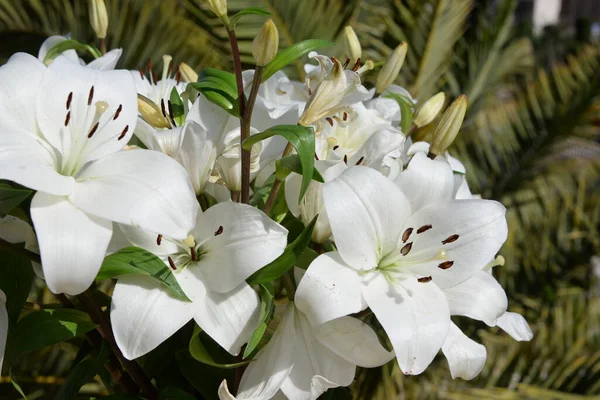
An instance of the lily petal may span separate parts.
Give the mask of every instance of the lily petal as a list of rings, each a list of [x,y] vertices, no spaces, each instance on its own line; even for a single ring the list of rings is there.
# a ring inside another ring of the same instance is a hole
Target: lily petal
[[[28,223],[23,220],[11,215],[6,215],[0,219],[0,238],[5,240],[11,243],[21,243],[25,242],[33,235],[33,231],[31,227]]]
[[[395,248],[398,237],[401,232],[398,228],[404,225],[410,214],[410,207],[406,198],[399,188],[381,174],[373,169],[360,166],[355,166],[347,169],[336,179],[323,185],[323,196],[327,212],[336,244],[341,256],[347,264],[357,269],[371,269],[377,267],[381,256]]]
[[[87,68],[90,68],[100,70],[114,70],[122,54],[123,50],[121,49],[113,49],[108,52],[102,56],[94,60],[87,64]]]
[[[33,197],[31,207],[31,215],[38,238],[44,274],[49,289],[54,293],[66,293],[72,295],[77,295],[87,289],[93,281],[99,270],[105,255],[112,233],[112,225],[109,221],[89,215],[79,209],[65,198],[38,192]]]
[[[167,289],[151,277],[140,275],[127,275],[119,278],[113,293],[110,315],[112,327],[116,342],[125,357],[130,360],[137,358],[151,351],[171,336],[193,318],[196,307],[193,303],[181,301],[170,296]]]
[[[459,378],[470,380],[476,377],[484,367],[487,355],[486,348],[482,345],[475,342],[469,338],[453,323],[451,323],[446,339],[442,347],[442,350],[449,364],[451,375],[453,379]]]
[[[450,324],[450,316],[447,303],[441,290],[434,283],[420,283],[413,277],[401,281],[392,286],[380,273],[371,278],[363,292],[369,306],[387,333],[394,348],[399,365],[403,372],[408,375],[416,375],[422,373],[432,361],[442,346]]]
[[[533,334],[527,322],[524,317],[517,313],[511,312],[507,312],[500,316],[497,321],[497,325],[506,332],[514,339],[518,341],[528,341],[533,338]]]
[[[208,140],[206,132],[197,123],[190,121],[185,125],[183,143],[175,159],[185,168],[189,175],[196,194],[202,193],[207,184],[215,164],[216,156],[216,148],[213,142]]]
[[[127,240],[133,245],[145,249],[158,256],[166,256],[177,253],[180,249],[177,243],[165,236],[161,237],[160,244],[158,244],[158,234],[128,225],[116,224]]]
[[[146,150],[130,150],[112,154],[91,164],[79,175],[73,193],[69,198],[73,203],[90,214],[127,225],[131,225],[178,239],[185,239],[195,223],[196,214],[199,208],[186,172],[178,163],[162,153]]]
[[[361,294],[362,288],[361,278],[357,271],[348,266],[341,258],[339,252],[331,252],[320,255],[312,262],[298,286],[295,296],[296,305],[309,319],[314,326],[363,310],[367,306]]]

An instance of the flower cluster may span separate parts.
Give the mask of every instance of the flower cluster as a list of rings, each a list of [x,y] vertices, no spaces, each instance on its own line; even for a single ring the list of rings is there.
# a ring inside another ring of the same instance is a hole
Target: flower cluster
[[[271,39],[278,32],[270,21],[253,46],[258,68],[238,73],[242,98],[233,96],[229,108],[215,98],[216,73],[206,81],[183,63],[174,74],[171,57],[165,56],[160,80],[150,67],[136,71],[114,69],[122,51],[114,49],[86,65],[73,50],[54,51],[67,38],[51,37],[43,44],[38,57],[16,53],[0,70],[0,177],[36,191],[29,210],[33,227],[9,214],[0,221],[0,237],[11,243],[25,242],[28,250],[41,256],[36,270],[52,292],[77,295],[88,289],[101,271],[105,257],[129,249],[155,255],[183,295],[175,296],[170,286],[153,274],[117,273],[109,316],[117,346],[130,361],[150,352],[191,321],[231,355],[238,356],[247,342],[262,340],[239,382],[223,381],[217,392],[221,399],[268,399],[283,395],[290,399],[315,399],[330,388],[351,385],[357,367],[378,367],[395,358],[404,374],[421,374],[442,349],[454,378],[473,379],[482,369],[486,359],[486,348],[467,337],[453,322],[454,317],[468,317],[502,329],[517,340],[530,340],[532,333],[522,316],[507,311],[507,297],[491,270],[504,262],[498,252],[508,236],[504,206],[470,193],[463,165],[446,151],[458,132],[466,111],[466,98],[460,97],[438,118],[446,98],[440,93],[420,107],[406,90],[394,85],[406,53],[406,43],[399,46],[379,73],[376,88],[368,90],[362,79],[373,69],[373,62],[361,63],[359,40],[351,28],[346,29],[348,62],[310,52],[304,82],[293,81],[282,70],[266,72],[277,51]],[[259,294],[256,276],[268,270],[270,294],[287,293],[288,300],[265,312],[265,299]],[[417,128],[437,122],[432,144],[410,139]],[[4,346],[7,324],[4,293],[0,291],[0,351]],[[289,221],[305,226],[306,243],[299,249]],[[372,314],[384,330],[383,340],[364,319]],[[309,142],[311,176],[307,176],[306,152],[297,142]],[[229,24],[221,1],[210,3]],[[235,398],[228,388],[237,387]],[[244,191],[252,197],[244,202]]]

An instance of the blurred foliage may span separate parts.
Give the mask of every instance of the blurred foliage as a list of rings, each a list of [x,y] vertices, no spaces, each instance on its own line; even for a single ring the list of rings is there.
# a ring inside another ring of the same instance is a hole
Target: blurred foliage
[[[472,191],[502,202],[508,208],[509,238],[501,252],[507,264],[494,270],[509,296],[509,309],[525,314],[536,335],[530,343],[518,343],[500,331],[471,321],[456,319],[463,329],[487,347],[489,359],[481,375],[473,381],[452,380],[445,361],[441,356],[421,377],[403,376],[394,362],[378,369],[360,370],[353,388],[355,399],[565,399],[600,398],[600,283],[590,264],[590,256],[600,253],[600,44],[562,37],[555,30],[547,29],[545,36],[534,38],[514,25],[515,0],[229,0],[230,13],[252,6],[260,6],[270,12],[280,31],[281,48],[310,37],[340,42],[340,33],[346,24],[353,25],[361,40],[364,58],[382,62],[401,40],[409,44],[408,56],[398,81],[420,100],[424,100],[442,88],[451,99],[464,92],[470,100],[466,121],[452,152],[465,163]],[[158,65],[164,53],[172,54],[176,62],[184,61],[197,70],[203,67],[232,68],[225,32],[201,0],[106,0],[110,18],[108,48],[124,47],[120,66],[134,69],[150,60]],[[86,2],[79,0],[0,0],[0,62],[20,50],[35,53],[47,35],[70,33],[74,38],[94,42],[88,22]],[[26,356],[12,373],[28,388],[56,385],[66,375],[73,360],[77,360],[76,346],[65,344]],[[243,19],[236,30],[244,63],[251,64],[250,44],[264,19],[254,16]],[[300,62],[286,71],[295,78],[303,76]],[[27,383],[41,376],[56,376],[51,383]],[[9,385],[1,384],[0,395],[11,393],[9,398],[18,398]],[[432,133],[426,128],[416,132],[416,138],[426,138]],[[174,365],[174,350],[162,366]],[[37,397],[55,393],[54,389],[43,390]],[[341,46],[326,53],[340,56]],[[174,373],[160,379],[176,379]],[[47,295],[38,287],[38,297]],[[366,77],[369,83],[376,74]]]

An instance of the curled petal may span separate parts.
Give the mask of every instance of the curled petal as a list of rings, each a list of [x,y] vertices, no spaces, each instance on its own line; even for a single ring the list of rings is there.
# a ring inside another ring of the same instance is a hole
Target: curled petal
[[[459,378],[470,380],[476,377],[484,367],[487,355],[486,348],[470,339],[453,323],[451,323],[446,339],[442,347],[442,350],[449,364],[451,374],[453,379]]]
[[[507,312],[500,316],[497,321],[497,325],[506,332],[514,339],[518,341],[528,341],[533,338],[533,334],[527,322],[524,317],[517,313],[511,312]]]

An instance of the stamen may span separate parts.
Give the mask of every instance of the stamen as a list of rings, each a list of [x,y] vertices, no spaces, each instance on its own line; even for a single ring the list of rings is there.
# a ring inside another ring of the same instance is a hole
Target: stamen
[[[160,246],[162,241],[163,235],[161,234],[160,233],[157,237],[156,241],[157,245],[159,245]]]
[[[446,244],[454,242],[459,238],[459,236],[458,234],[454,234],[450,236],[441,242],[443,243],[441,244]]]
[[[403,256],[405,256],[409,253],[412,248],[413,242],[410,242],[403,246],[400,251]]]
[[[169,265],[173,271],[177,270],[177,268],[174,262],[171,257],[168,257],[167,256]]]
[[[360,58],[358,58],[352,69],[352,71],[356,72],[360,68],[360,64],[361,62]]]
[[[191,255],[191,261],[195,262],[196,260],[196,252],[194,248],[195,247],[190,247]]]
[[[348,57],[342,67],[343,69],[347,69],[346,68],[349,64],[351,60]]]
[[[66,115],[65,122],[64,121],[64,126],[67,127],[69,123],[70,119],[70,111],[68,111]]]
[[[410,228],[406,229],[402,236],[402,242],[405,243],[406,243],[413,231],[413,228]]]
[[[120,104],[114,115],[113,120],[116,120],[119,116],[122,110],[122,104]]]
[[[67,99],[66,104],[66,109],[69,110],[70,108],[70,107],[72,100],[73,96],[73,92],[70,92]]]
[[[319,161],[317,160],[319,160],[317,153],[315,153],[314,156],[315,156],[315,160]]]
[[[168,106],[169,116],[173,122],[174,124],[174,114],[171,101],[169,99],[167,102]]]
[[[162,60],[163,58],[163,70],[161,79],[164,80],[167,78],[169,70],[169,66],[171,65],[172,57],[173,56],[167,55],[163,55]]]
[[[147,71],[150,77],[152,76],[152,66],[151,61],[152,60],[148,59],[146,66]]]
[[[418,278],[418,282],[423,283],[427,283],[431,281],[432,279],[431,275],[426,277]]]
[[[428,230],[432,228],[432,225],[423,225],[417,230],[417,234],[420,234],[427,231]]]
[[[329,124],[333,127],[334,123],[332,118],[328,117],[326,118],[325,118]]]
[[[176,72],[175,79],[177,83],[178,84],[179,84],[181,80],[181,76],[182,76],[180,71],[179,70]]]
[[[364,159],[364,156],[362,156],[356,163],[355,165],[360,165]]]
[[[334,151],[338,149],[339,147],[339,145],[334,145],[333,148]]]
[[[347,121],[348,117],[348,113],[347,112],[343,112],[343,121]]]
[[[158,76],[157,74],[153,74],[153,78],[155,86],[158,82]]]
[[[92,86],[89,92],[87,104],[89,106],[91,105],[93,100],[94,94],[94,86]]]
[[[217,236],[222,234],[224,229],[223,230],[223,226],[219,226],[219,228],[214,232],[214,236]]]
[[[128,126],[127,124],[121,133],[118,138],[119,141],[123,139],[128,131],[129,127],[129,125]]]
[[[184,241],[183,239],[183,244],[187,245],[189,247],[195,247],[196,245],[195,239],[193,235],[190,234]]]
[[[348,161],[348,159],[347,154],[345,154],[343,160],[346,165],[347,165]]]
[[[161,99],[161,111],[164,117],[168,116],[167,115],[164,102],[164,99]]]
[[[96,122],[92,129],[91,130],[88,134],[87,138],[92,138],[92,137],[97,130],[99,126],[99,122]]]
[[[435,257],[435,259],[442,260],[448,260],[448,256],[446,252],[444,250],[440,249],[437,253]]]
[[[455,261],[446,261],[439,264],[438,267],[439,268],[443,270],[449,269],[449,268],[453,266],[454,262]]]
[[[138,67],[138,71],[140,74],[141,79],[144,80],[145,77],[144,76],[143,71],[141,67]]]

